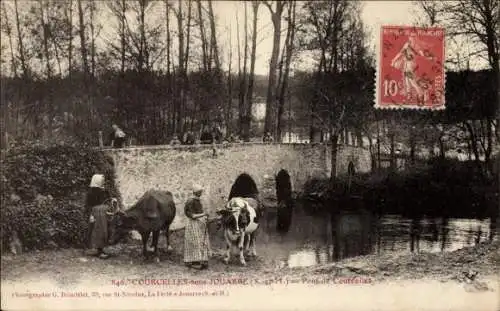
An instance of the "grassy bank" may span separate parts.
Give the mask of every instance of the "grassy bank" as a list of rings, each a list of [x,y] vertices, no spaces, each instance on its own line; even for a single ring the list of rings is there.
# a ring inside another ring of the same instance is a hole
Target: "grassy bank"
[[[114,249],[115,255],[106,261],[85,255],[81,250],[73,249],[37,251],[16,256],[5,255],[1,257],[2,281],[21,281],[35,278],[49,279],[65,285],[75,284],[87,280],[95,279],[105,285],[117,279],[148,278],[185,278],[192,279],[226,277],[258,278],[263,280],[281,277],[293,278],[336,277],[361,277],[368,278],[374,283],[402,279],[430,279],[442,281],[464,281],[464,271],[478,271],[477,279],[498,275],[500,263],[500,243],[496,241],[462,249],[450,253],[430,254],[426,253],[397,255],[372,255],[349,258],[338,262],[310,267],[292,268],[281,268],[270,258],[261,257],[249,261],[245,268],[234,262],[226,266],[222,261],[222,247],[215,247],[209,270],[199,271],[188,269],[182,265],[182,252],[179,246],[182,241],[182,234],[179,232],[173,235],[174,251],[170,253],[161,252],[161,263],[144,262],[141,256],[139,243],[118,246]]]

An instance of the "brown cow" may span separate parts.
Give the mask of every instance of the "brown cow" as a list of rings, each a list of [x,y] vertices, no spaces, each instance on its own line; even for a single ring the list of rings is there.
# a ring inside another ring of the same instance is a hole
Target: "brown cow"
[[[166,235],[167,249],[170,248],[170,226],[176,215],[176,207],[173,198],[172,193],[168,191],[153,190],[149,190],[130,208],[124,211],[120,210],[115,211],[113,223],[115,227],[115,232],[112,243],[116,243],[125,237],[130,230],[137,230],[141,234],[143,246],[143,254],[146,258],[148,254],[147,247],[147,242],[151,233],[153,233],[152,244],[156,261],[159,262],[159,254],[158,243],[160,230],[164,230]]]

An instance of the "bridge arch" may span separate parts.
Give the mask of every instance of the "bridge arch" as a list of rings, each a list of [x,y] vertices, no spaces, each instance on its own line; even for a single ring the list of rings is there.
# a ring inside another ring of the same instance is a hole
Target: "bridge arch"
[[[193,182],[201,184],[205,189],[202,202],[209,213],[215,212],[216,208],[222,206],[227,200],[233,183],[240,174],[246,173],[252,177],[260,192],[265,181],[265,176],[274,176],[282,169],[286,169],[294,189],[301,189],[305,182],[314,177],[328,177],[330,173],[330,153],[329,146],[322,144],[279,144],[241,143],[243,144],[216,145],[216,156],[214,156],[214,147],[210,145],[190,146],[155,146],[136,148],[112,149],[102,150],[111,155],[114,161],[117,183],[125,206],[130,206],[149,189],[161,189],[173,192],[178,214],[172,225],[173,229],[184,226],[184,203],[191,195],[191,189]],[[338,153],[338,167],[337,174],[345,174],[347,164],[345,160],[350,156],[357,157],[354,149],[340,149]]]

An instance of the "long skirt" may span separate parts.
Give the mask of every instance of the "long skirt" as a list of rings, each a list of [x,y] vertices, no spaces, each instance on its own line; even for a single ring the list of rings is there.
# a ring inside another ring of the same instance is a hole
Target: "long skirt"
[[[90,244],[91,248],[104,248],[108,243],[108,221],[106,212],[108,211],[108,206],[104,205],[97,205],[92,208],[92,214],[95,220],[92,227],[92,231],[90,237]]]
[[[204,261],[208,261],[210,254],[210,244],[207,225],[206,221],[200,219],[196,220],[190,219],[188,218],[185,228],[184,249],[184,262],[188,263]]]

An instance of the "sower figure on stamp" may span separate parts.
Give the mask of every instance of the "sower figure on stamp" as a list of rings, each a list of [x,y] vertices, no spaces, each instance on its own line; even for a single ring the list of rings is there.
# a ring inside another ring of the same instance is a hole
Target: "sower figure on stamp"
[[[104,175],[99,174],[95,174],[92,178],[86,199],[85,210],[85,216],[89,222],[89,227],[87,241],[89,248],[98,250],[96,256],[102,259],[106,259],[110,256],[104,252],[104,247],[106,247],[108,243],[108,223],[107,214],[109,206],[104,203],[109,199],[109,195],[104,186],[105,180]]]
[[[408,100],[411,96],[412,89],[414,89],[417,94],[419,102],[428,102],[427,93],[424,88],[419,82],[416,75],[417,64],[416,59],[417,54],[427,58],[430,60],[434,60],[433,56],[426,53],[422,46],[424,42],[418,42],[416,36],[418,35],[413,30],[409,35],[408,40],[404,44],[400,51],[393,59],[390,65],[401,70],[403,74],[403,79],[405,91],[405,95]]]
[[[208,230],[208,215],[203,210],[202,204],[200,200],[203,190],[198,184],[193,187],[193,197],[186,202],[185,209],[185,214],[187,218],[187,222],[185,228],[184,253],[184,262],[188,267],[192,267],[198,269],[204,269],[208,268],[208,262],[210,250],[210,244]]]

